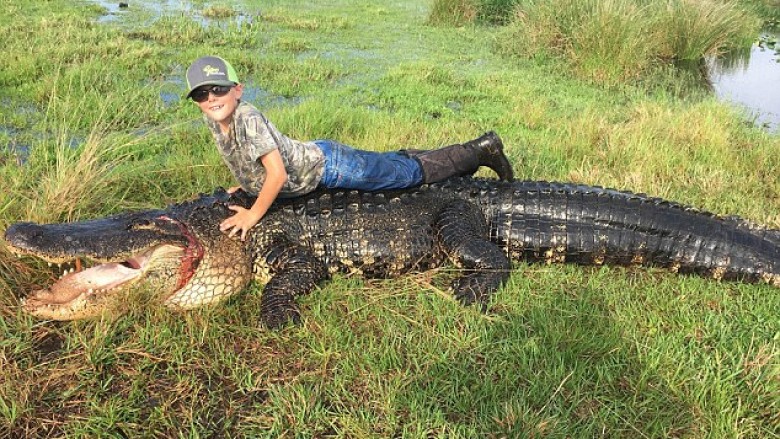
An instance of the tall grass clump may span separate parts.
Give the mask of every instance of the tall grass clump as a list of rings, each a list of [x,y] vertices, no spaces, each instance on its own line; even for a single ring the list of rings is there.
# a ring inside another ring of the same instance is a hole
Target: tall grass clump
[[[450,25],[459,26],[474,22],[478,15],[478,5],[477,0],[434,0],[427,20],[428,24],[437,25]]]
[[[445,25],[462,25],[478,21],[491,24],[507,24],[512,19],[512,12],[516,5],[522,0],[434,0],[428,18],[428,24]]]
[[[755,38],[760,24],[759,18],[735,1],[724,2],[712,0],[667,0],[665,7],[660,7],[656,12],[656,28],[659,32],[656,38],[659,42],[659,46],[655,51],[657,56],[678,60],[697,60],[709,56],[718,55],[730,48],[748,47]]]
[[[134,145],[140,141],[137,137],[117,130],[109,117],[104,114],[102,120],[95,120],[91,129],[85,133],[72,128],[73,124],[70,117],[50,117],[46,119],[42,131],[45,136],[29,145],[29,155],[25,163],[20,166],[17,173],[9,173],[5,182],[5,191],[12,195],[7,207],[10,212],[18,212],[13,216],[43,222],[73,220],[88,212],[113,210],[117,203],[121,203],[122,195],[125,190],[120,183],[127,176],[123,173],[137,173],[143,167],[139,161],[125,167],[135,154]],[[78,108],[72,108],[73,115],[80,112]]]
[[[762,17],[763,17],[768,24],[777,27],[780,22],[780,0],[743,0],[743,2],[750,6]]]
[[[668,0],[661,2],[649,2],[638,0],[554,0],[547,2],[526,1],[518,5],[514,13],[514,19],[499,36],[497,44],[499,52],[522,58],[531,58],[546,54],[564,60],[576,76],[608,85],[639,79],[651,74],[659,67],[678,60],[696,60],[747,44],[757,34],[760,22],[756,15],[735,1],[720,2],[712,0]]]
[[[218,5],[213,5],[205,8],[202,13],[204,17],[214,19],[224,19],[233,17],[237,15],[237,11],[233,9],[230,5],[224,5],[220,4]]]
[[[507,24],[512,19],[512,12],[517,5],[522,0],[480,0],[478,10],[478,18],[482,21],[495,24]]]

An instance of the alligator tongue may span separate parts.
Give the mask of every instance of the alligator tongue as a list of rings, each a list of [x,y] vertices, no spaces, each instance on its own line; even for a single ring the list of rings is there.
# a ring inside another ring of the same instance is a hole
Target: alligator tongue
[[[29,299],[50,303],[57,303],[61,304],[69,302],[82,294],[88,293],[90,290],[95,291],[111,289],[128,281],[138,276],[141,271],[119,263],[107,263],[67,275],[48,288],[34,292]]]

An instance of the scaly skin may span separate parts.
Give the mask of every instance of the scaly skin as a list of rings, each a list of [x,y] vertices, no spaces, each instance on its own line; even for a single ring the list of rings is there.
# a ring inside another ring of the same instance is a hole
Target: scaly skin
[[[49,288],[31,293],[23,305],[27,311],[42,318],[64,320],[89,317],[101,313],[111,301],[118,300],[133,286],[145,283],[160,292],[164,305],[186,310],[222,300],[244,289],[254,276],[265,283],[261,302],[263,321],[272,328],[300,318],[295,299],[328,278],[330,273],[347,272],[384,278],[441,266],[449,261],[462,268],[462,276],[453,283],[454,295],[465,304],[486,304],[492,293],[508,279],[512,260],[658,266],[682,273],[692,273],[719,279],[764,282],[780,287],[780,231],[756,225],[735,217],[724,218],[656,198],[598,187],[544,182],[508,182],[463,178],[416,189],[379,193],[348,191],[321,191],[300,198],[277,201],[244,242],[218,231],[218,224],[233,212],[226,208],[230,203],[249,207],[255,199],[241,192],[230,195],[223,190],[162,209],[65,224],[16,223],[7,229],[5,239],[10,250],[56,262],[84,258],[101,264],[79,273],[68,274]]]

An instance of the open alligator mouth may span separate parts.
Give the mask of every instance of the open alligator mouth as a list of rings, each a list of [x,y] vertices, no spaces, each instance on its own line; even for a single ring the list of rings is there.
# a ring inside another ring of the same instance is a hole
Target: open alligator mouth
[[[87,301],[88,297],[97,294],[105,294],[117,289],[129,287],[145,273],[150,260],[162,257],[174,257],[181,259],[186,252],[183,248],[171,245],[161,245],[120,262],[112,262],[99,264],[79,271],[76,269],[64,271],[62,276],[50,287],[32,292],[25,300],[25,307],[30,311],[48,305],[55,305],[59,306],[71,304],[75,301]]]
[[[91,315],[90,305],[108,300],[116,299],[115,295],[126,290],[140,280],[148,277],[150,270],[157,270],[163,267],[165,272],[172,276],[179,272],[173,290],[166,288],[165,295],[172,296],[189,282],[203,257],[203,248],[198,241],[183,224],[165,216],[159,216],[153,221],[158,224],[163,223],[169,228],[176,228],[180,234],[175,243],[159,242],[164,240],[151,241],[136,253],[128,255],[124,252],[115,259],[102,256],[98,257],[82,254],[76,250],[48,253],[35,244],[28,236],[35,236],[39,230],[25,234],[26,230],[20,228],[9,235],[13,238],[16,232],[27,239],[15,245],[12,238],[9,242],[9,250],[19,255],[31,255],[50,262],[60,264],[67,261],[61,276],[49,287],[34,291],[21,301],[26,311],[39,317],[57,320],[68,320]],[[30,229],[47,226],[27,225]]]

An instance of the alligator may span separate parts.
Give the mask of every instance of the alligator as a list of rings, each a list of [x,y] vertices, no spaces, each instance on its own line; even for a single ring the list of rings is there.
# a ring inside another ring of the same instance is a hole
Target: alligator
[[[29,294],[22,302],[24,310],[43,319],[66,320],[96,316],[131,290],[142,285],[150,286],[164,305],[177,309],[190,309],[219,302],[245,289],[253,278],[264,284],[260,301],[262,322],[272,329],[301,319],[296,297],[309,292],[336,272],[358,273],[368,278],[389,278],[450,264],[459,268],[451,289],[459,302],[485,307],[491,296],[509,278],[513,261],[657,266],[679,273],[746,282],[764,282],[780,287],[780,231],[736,217],[726,217],[647,195],[596,186],[539,181],[506,181],[461,177],[439,183],[402,191],[378,192],[323,190],[302,197],[278,200],[244,240],[219,231],[220,221],[232,214],[229,205],[252,206],[254,198],[240,190],[231,194],[222,189],[161,209],[127,213],[69,223],[37,224],[23,221],[9,226],[4,234],[8,249],[19,255],[31,255],[55,263],[82,260],[91,267],[79,271],[69,270],[52,285]]]

